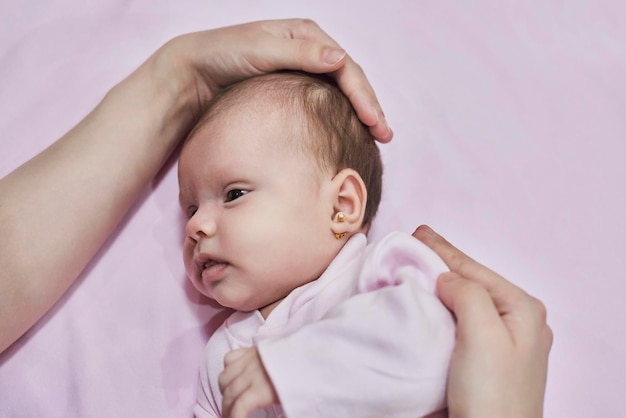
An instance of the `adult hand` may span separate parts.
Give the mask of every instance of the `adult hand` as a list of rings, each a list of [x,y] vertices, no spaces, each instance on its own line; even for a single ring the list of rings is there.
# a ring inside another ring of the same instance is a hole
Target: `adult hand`
[[[223,28],[184,35],[171,41],[164,50],[173,54],[169,61],[175,64],[178,68],[195,70],[191,72],[182,72],[189,74],[193,96],[199,101],[196,105],[197,110],[222,87],[245,78],[282,69],[296,69],[314,73],[330,73],[351,102],[361,120],[370,127],[371,132],[380,142],[388,142],[393,137],[374,92],[360,66],[355,63],[349,55],[313,21],[304,19],[288,19],[255,22]]]
[[[308,20],[294,19],[258,22],[184,35],[168,42],[127,78],[114,87],[91,113],[69,132],[37,156],[0,180],[0,314],[0,354],[28,329],[61,297],[106,240],[137,197],[145,188],[195,122],[202,108],[215,92],[225,85],[250,76],[281,69],[290,69],[314,72],[331,72],[375,137],[384,143],[392,136],[373,91],[361,69],[331,38],[314,23]],[[36,247],[31,244],[33,236],[38,236]],[[93,216],[93,208],[98,208],[98,216]]]
[[[448,405],[450,417],[481,417],[534,418],[542,416],[549,354],[553,338],[552,332],[546,321],[546,309],[542,303],[491,270],[478,263],[453,246],[427,226],[420,226],[413,235],[432,249],[445,261],[452,272],[441,275],[437,284],[437,290],[442,301],[455,315],[457,322],[457,338],[450,364],[448,387]]]
[[[274,404],[278,404],[279,400],[274,387],[263,365],[256,347],[251,347],[230,351],[224,358],[224,369],[218,378],[219,389],[223,395],[222,406],[222,415],[226,418],[247,418],[255,409],[268,407]]]

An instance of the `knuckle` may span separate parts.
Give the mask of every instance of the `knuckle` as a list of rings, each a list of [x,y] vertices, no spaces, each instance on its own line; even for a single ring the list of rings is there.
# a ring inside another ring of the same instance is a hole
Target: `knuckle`
[[[527,312],[527,319],[534,332],[539,343],[539,347],[542,347],[547,352],[549,352],[552,346],[554,338],[553,332],[551,328],[547,323],[547,309],[544,303],[537,298],[527,294],[519,295],[520,299],[524,296]]]
[[[465,258],[462,254],[458,253],[451,253],[447,261],[448,267],[453,271],[458,273],[462,275],[462,273],[466,268],[467,263]]]
[[[297,45],[296,56],[301,58],[302,59],[307,56],[309,55],[310,46],[309,43],[305,42],[299,42]]]
[[[526,315],[530,314],[534,316],[536,315],[536,309],[534,305],[533,298],[529,296],[526,292],[521,289],[516,289],[507,295],[509,305],[513,306],[517,310]]]
[[[447,272],[442,274],[443,278],[447,277],[457,279],[453,281],[453,285],[457,290],[458,294],[463,295],[464,299],[474,300],[481,299],[488,295],[486,289],[479,284],[469,280],[463,279],[464,277],[455,272]]]
[[[297,23],[308,29],[315,29],[319,28],[319,25],[313,20],[309,18],[299,18]]]
[[[240,357],[240,353],[241,349],[236,349],[230,351],[225,354],[224,359],[224,364],[227,365],[234,362]]]
[[[235,390],[232,385],[229,385],[222,390],[223,401],[226,402],[230,403],[234,400],[235,396]]]
[[[547,309],[544,303],[538,299],[534,297],[531,297],[533,306],[535,311],[541,320],[542,322],[546,322],[547,318]]]
[[[541,327],[545,326],[547,319],[547,310],[544,304],[537,298],[524,292],[525,291],[521,291],[515,295],[516,299],[515,302],[519,306],[523,307],[528,316],[533,318],[537,326]]]
[[[232,412],[233,416],[247,416],[249,413],[262,406],[257,400],[253,392],[247,391],[240,396],[232,406]]]
[[[469,294],[471,297],[476,298],[486,296],[490,298],[485,288],[479,284],[468,280],[459,280],[458,285],[463,288],[462,293],[465,294]],[[458,277],[462,276],[457,275]]]
[[[289,32],[291,38],[295,38],[306,39],[312,37],[316,37],[321,31],[320,27],[313,20],[306,18],[296,18],[290,19],[289,26]]]
[[[220,389],[220,391],[224,392],[227,382],[225,378],[224,373],[221,373],[218,377],[218,385]]]

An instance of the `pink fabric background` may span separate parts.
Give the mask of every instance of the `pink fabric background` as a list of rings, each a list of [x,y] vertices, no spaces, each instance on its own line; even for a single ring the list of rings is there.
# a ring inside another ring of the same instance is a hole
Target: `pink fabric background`
[[[555,334],[546,399],[546,417],[624,416],[623,389],[626,385],[626,336],[624,332],[625,251],[626,107],[626,32],[623,23],[626,7],[619,1],[537,2],[363,1],[270,2],[240,1],[153,1],[3,0],[0,4],[0,170],[1,177],[62,135],[96,105],[109,88],[129,73],[166,40],[181,33],[265,18],[312,17],[341,43],[365,69],[395,131],[395,141],[383,147],[386,166],[386,190],[373,235],[374,239],[390,229],[409,231],[422,222],[430,224],[464,250],[545,301]],[[218,311],[199,298],[186,282],[180,255],[181,222],[178,210],[175,171],[169,170],[151,187],[94,262],[50,314],[0,358],[0,417],[189,416],[195,394],[196,374],[207,331],[219,321]]]

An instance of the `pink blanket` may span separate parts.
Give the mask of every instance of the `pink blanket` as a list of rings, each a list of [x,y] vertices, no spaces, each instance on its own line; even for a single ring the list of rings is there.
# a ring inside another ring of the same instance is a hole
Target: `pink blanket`
[[[63,0],[44,2],[29,0],[0,3],[0,177],[6,174],[67,131],[91,109],[107,91],[165,41],[177,34],[252,20],[283,17],[311,17],[332,34],[366,70],[396,134],[393,143],[382,147],[386,166],[383,203],[372,234],[374,239],[391,229],[411,232],[419,223],[428,223],[457,245],[546,302],[555,337],[550,366],[545,415],[551,417],[626,416],[622,395],[626,383],[625,284],[626,182],[626,52],[625,5],[616,1],[471,2],[391,0],[379,3],[358,1],[274,2],[180,0],[93,1]],[[189,416],[194,403],[197,373],[207,334],[221,322],[220,310],[201,298],[186,281],[180,254],[182,233],[173,163],[153,184],[69,293],[24,337],[0,357],[0,417]]]

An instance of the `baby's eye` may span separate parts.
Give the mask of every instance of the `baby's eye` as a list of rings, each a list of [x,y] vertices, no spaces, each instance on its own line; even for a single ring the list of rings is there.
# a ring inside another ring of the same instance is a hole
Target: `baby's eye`
[[[197,211],[197,207],[195,206],[190,206],[186,211],[186,215],[187,219],[191,219],[195,214]]]
[[[228,202],[235,200],[239,198],[248,193],[248,191],[239,189],[232,189],[227,192],[225,201]]]

